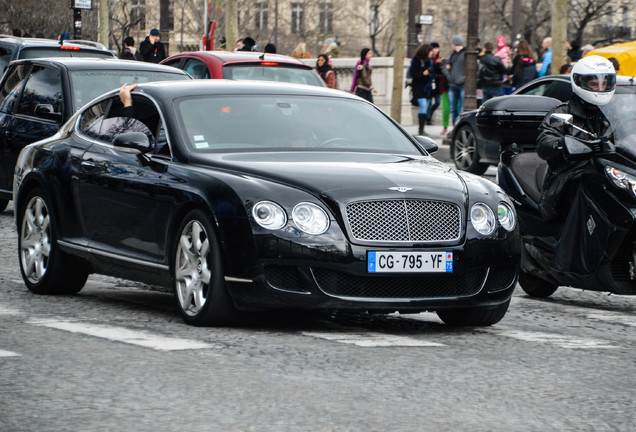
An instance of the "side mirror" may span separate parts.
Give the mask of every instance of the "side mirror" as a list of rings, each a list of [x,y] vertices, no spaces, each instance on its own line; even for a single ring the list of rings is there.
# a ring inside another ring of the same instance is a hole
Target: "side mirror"
[[[424,149],[428,153],[432,154],[438,151],[438,146],[437,144],[432,138],[418,135],[414,137],[418,143],[420,147]]]
[[[573,116],[572,114],[558,113],[554,113],[550,115],[549,121],[550,125],[557,126],[558,126],[571,123]]]
[[[35,106],[34,114],[35,116],[43,119],[52,120],[59,122],[63,119],[61,113],[55,112],[53,105],[49,104],[39,104]]]
[[[552,113],[549,118],[549,123],[551,126],[560,127],[558,126],[568,125],[572,128],[584,133],[595,139],[597,138],[597,135],[586,130],[572,123],[573,118],[573,114],[557,113]]]
[[[130,132],[122,134],[116,136],[113,141],[113,145],[116,147],[132,149],[140,151],[142,153],[148,153],[151,149],[151,145],[147,135],[141,132]]]

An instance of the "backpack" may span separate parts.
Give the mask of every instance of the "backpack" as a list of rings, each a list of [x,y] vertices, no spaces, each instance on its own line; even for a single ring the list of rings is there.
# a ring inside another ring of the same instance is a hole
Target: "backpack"
[[[523,57],[520,62],[518,67],[521,73],[517,72],[517,79],[518,81],[517,86],[522,85],[531,81],[538,77],[538,73],[534,59],[525,57]]]
[[[332,68],[331,70],[334,74],[335,80],[335,88],[339,88],[338,76],[336,70]]]
[[[414,56],[411,60],[411,61],[406,73],[406,79],[412,79],[412,73],[413,65],[415,57]]]

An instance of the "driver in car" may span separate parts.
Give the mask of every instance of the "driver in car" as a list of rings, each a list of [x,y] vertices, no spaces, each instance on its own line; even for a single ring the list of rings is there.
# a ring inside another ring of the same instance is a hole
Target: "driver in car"
[[[571,123],[599,137],[607,137],[611,132],[611,125],[599,107],[609,103],[614,96],[616,81],[616,73],[611,62],[603,57],[592,55],[579,60],[574,66],[571,73],[571,86],[574,94],[569,101],[555,107],[544,119],[539,129],[540,133],[537,140],[537,155],[548,162],[549,168],[543,185],[539,208],[543,217],[548,220],[567,216],[577,184],[571,181],[579,175],[587,161],[567,161],[564,152],[564,136],[570,135],[580,139],[597,152],[601,150],[601,141],[566,124],[551,124],[550,115],[554,113],[571,114],[573,117]]]

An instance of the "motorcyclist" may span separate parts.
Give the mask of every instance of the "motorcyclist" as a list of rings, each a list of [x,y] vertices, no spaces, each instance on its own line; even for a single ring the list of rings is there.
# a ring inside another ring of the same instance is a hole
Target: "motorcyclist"
[[[574,94],[569,101],[554,108],[544,119],[539,129],[540,133],[537,140],[537,154],[548,162],[549,168],[543,187],[539,208],[544,219],[563,218],[568,214],[573,193],[563,193],[568,190],[572,192],[577,186],[573,180],[578,176],[586,164],[581,161],[568,161],[563,151],[565,135],[569,135],[583,140],[595,152],[601,151],[602,141],[593,137],[566,124],[556,124],[550,121],[550,115],[554,113],[572,114],[571,123],[589,132],[593,133],[598,137],[612,140],[610,123],[599,107],[608,104],[613,97],[616,83],[616,73],[612,64],[604,57],[592,55],[579,60],[574,66],[571,73],[571,86]]]

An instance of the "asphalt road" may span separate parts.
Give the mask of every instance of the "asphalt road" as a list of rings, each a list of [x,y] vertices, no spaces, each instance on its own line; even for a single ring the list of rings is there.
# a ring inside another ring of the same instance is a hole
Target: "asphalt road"
[[[382,431],[636,431],[636,298],[562,288],[548,300],[529,299],[518,288],[506,318],[494,327],[457,329],[444,326],[434,314],[374,316],[357,315],[268,314],[241,328],[195,328],[186,326],[178,315],[172,296],[144,285],[111,278],[91,276],[85,289],[75,296],[34,296],[23,286],[17,263],[16,234],[11,207],[0,215],[0,431]]]

